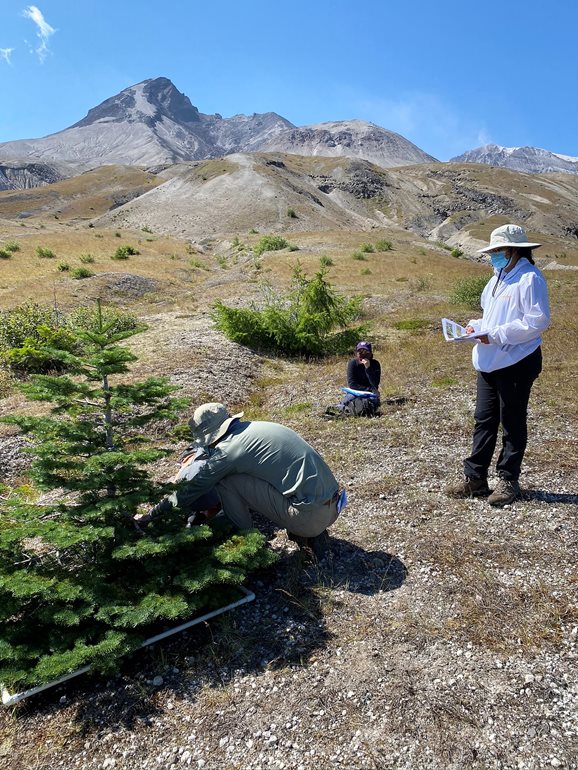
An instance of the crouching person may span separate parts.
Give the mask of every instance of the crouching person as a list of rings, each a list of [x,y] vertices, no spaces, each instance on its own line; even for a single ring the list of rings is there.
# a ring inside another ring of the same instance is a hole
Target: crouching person
[[[277,423],[261,421],[242,421],[243,413],[230,415],[223,403],[207,403],[198,407],[189,423],[193,440],[207,448],[205,461],[192,478],[180,480],[178,489],[152,509],[150,517],[176,509],[186,514],[193,509],[196,500],[214,489],[220,500],[225,515],[241,530],[253,527],[252,512],[257,512],[288,532],[289,537],[302,548],[310,549],[319,559],[327,549],[328,541],[326,529],[338,518],[339,484],[325,461],[307,442],[291,429]]]

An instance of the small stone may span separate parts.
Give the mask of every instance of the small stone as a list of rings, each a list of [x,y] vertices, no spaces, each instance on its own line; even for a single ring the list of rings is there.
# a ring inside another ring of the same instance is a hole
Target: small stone
[[[164,681],[162,676],[158,675],[160,676],[155,676],[152,681],[152,685],[156,687],[158,687],[162,686]]]

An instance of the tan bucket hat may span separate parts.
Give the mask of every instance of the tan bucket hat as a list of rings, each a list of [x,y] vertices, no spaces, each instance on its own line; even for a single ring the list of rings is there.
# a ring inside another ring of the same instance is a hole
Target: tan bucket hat
[[[508,247],[514,247],[537,248],[543,244],[528,242],[526,232],[524,228],[518,225],[512,224],[506,224],[493,230],[490,237],[490,244],[482,249],[478,250],[478,253],[485,253]]]
[[[197,408],[194,413],[188,424],[193,438],[200,443],[207,446],[213,444],[225,435],[229,427],[234,420],[243,417],[244,411],[231,416],[223,404],[216,402],[212,402],[201,405]]]

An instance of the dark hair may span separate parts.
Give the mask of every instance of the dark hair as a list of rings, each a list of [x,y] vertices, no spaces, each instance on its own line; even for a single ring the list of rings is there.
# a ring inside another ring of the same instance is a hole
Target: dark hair
[[[525,258],[531,263],[529,264],[535,265],[532,252],[533,252],[533,249],[529,247],[517,247],[513,246],[512,248],[519,258]]]

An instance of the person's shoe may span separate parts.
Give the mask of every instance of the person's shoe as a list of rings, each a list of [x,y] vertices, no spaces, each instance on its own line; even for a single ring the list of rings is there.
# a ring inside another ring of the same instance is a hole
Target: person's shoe
[[[452,498],[460,499],[464,498],[483,497],[490,495],[491,491],[488,486],[487,478],[480,478],[466,477],[462,482],[446,487],[446,495]]]
[[[517,481],[500,478],[494,490],[488,499],[488,503],[493,506],[501,507],[510,504],[522,496],[519,484]]]
[[[301,551],[312,554],[317,560],[321,560],[330,551],[330,539],[326,530],[316,536],[312,537],[306,537],[297,535],[288,531],[287,533],[288,539],[296,543]]]

